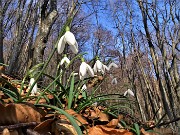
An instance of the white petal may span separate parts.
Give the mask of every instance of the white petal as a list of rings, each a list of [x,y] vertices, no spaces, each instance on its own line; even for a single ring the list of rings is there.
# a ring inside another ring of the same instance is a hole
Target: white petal
[[[105,70],[109,71],[109,67],[107,67],[107,66],[103,64],[103,68],[104,72]]]
[[[113,67],[118,68],[117,63],[116,65],[113,61],[108,67],[110,69]]]
[[[36,82],[31,92],[31,94],[36,94],[37,92],[37,84]]]
[[[87,87],[85,83],[82,87],[82,90],[85,90],[83,91],[87,90]]]
[[[85,76],[87,73],[86,74],[87,70],[87,64],[84,62],[82,62],[80,66],[79,73],[81,81],[82,80],[83,80]]]
[[[95,74],[96,72],[97,74],[97,63],[95,63],[93,69]]]
[[[60,38],[60,39],[58,43],[58,45],[57,49],[59,54],[61,54],[64,50],[65,46],[64,35]]]
[[[63,65],[64,63],[69,64],[70,62],[70,61],[66,56],[64,57],[63,58],[60,63],[60,65]]]
[[[86,73],[83,77],[80,73],[79,77],[80,75],[80,80],[83,80],[89,76],[87,75]]]
[[[64,57],[66,63],[69,64],[70,62],[70,60],[66,57]]]
[[[101,71],[103,75],[107,69],[109,72],[109,69],[106,65],[102,64],[102,70]]]
[[[85,77],[80,74],[80,80],[84,80]]]
[[[67,31],[64,36],[65,36],[65,40],[69,45],[73,45],[73,47],[76,43],[76,40],[74,34],[69,31]]]
[[[74,75],[75,76],[79,74],[75,72]]]
[[[103,66],[101,62],[98,60],[97,59],[96,63],[98,71],[101,72],[101,71],[103,67],[101,66]]]
[[[111,74],[110,73],[110,78],[114,78],[115,77]]]
[[[134,94],[132,90],[128,89],[127,92],[132,96],[134,96]]]
[[[37,93],[37,83],[36,83],[33,88],[31,92],[32,96],[33,95]],[[30,80],[30,88],[35,81],[34,77],[33,79],[32,77]]]
[[[125,91],[124,94],[124,96],[126,96],[128,92],[129,91]]]
[[[88,74],[90,77],[94,77],[94,73],[92,68],[87,64],[87,70]]]
[[[70,48],[74,54],[77,54],[78,52],[78,45],[77,41],[74,45],[70,45]]]
[[[65,59],[63,58],[60,63],[60,65],[63,65],[65,63]]]
[[[114,78],[113,79],[111,82],[111,84],[117,84],[117,80],[118,79]]]
[[[34,83],[35,79],[33,78],[31,78],[30,81],[30,86]]]

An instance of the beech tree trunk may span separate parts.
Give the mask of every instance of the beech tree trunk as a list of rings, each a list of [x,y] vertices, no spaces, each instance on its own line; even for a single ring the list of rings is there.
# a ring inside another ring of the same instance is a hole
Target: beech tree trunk
[[[3,52],[3,43],[4,35],[4,31],[3,26],[4,28],[3,23],[5,14],[11,2],[11,0],[7,0],[4,4],[3,6],[2,0],[0,0],[0,63],[4,63]]]
[[[173,118],[173,116],[171,112],[172,112],[170,106],[169,108],[169,103],[165,89],[164,84],[163,86],[162,77],[161,79],[159,68],[157,56],[156,54],[154,45],[153,45],[149,30],[147,20],[148,22],[147,18],[148,14],[147,16],[147,7],[145,8],[142,1],[140,0],[138,0],[138,3],[142,14],[144,29],[145,29],[146,35],[148,42],[149,47],[152,59],[154,68],[155,70],[156,77],[159,84],[159,87],[163,103],[163,104],[165,111],[167,114],[170,120],[174,119]]]
[[[54,23],[56,19],[58,14],[56,8],[56,0],[51,0],[50,2],[51,8],[50,6],[50,10],[47,14],[47,8],[49,0],[45,0],[41,8],[41,17],[38,31],[38,35],[36,37],[35,42],[32,48],[32,56],[30,57],[32,57],[31,61],[32,59],[32,64],[30,65],[34,66],[35,65],[43,62],[44,50],[46,46],[47,40],[48,42],[48,37],[53,24],[54,24]]]

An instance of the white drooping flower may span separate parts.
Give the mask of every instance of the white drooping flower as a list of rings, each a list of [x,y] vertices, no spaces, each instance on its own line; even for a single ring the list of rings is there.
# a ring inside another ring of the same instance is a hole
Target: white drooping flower
[[[128,94],[132,96],[134,96],[134,94],[132,90],[128,89],[129,90],[125,91],[124,96],[126,96]]]
[[[111,82],[112,85],[116,85],[117,83],[117,78],[113,78]]]
[[[64,56],[60,63],[60,65],[64,65],[63,64],[67,65],[71,62],[70,61],[66,56]]]
[[[80,79],[83,80],[85,78],[91,76],[89,77],[94,77],[94,73],[92,68],[85,62],[82,62],[80,66],[79,73]]]
[[[98,103],[96,102],[95,102],[90,106],[97,107]]]
[[[107,69],[108,72],[109,70],[109,68],[105,65],[103,64],[102,68],[104,69],[101,71],[105,71],[104,72],[103,75]]]
[[[111,74],[110,73],[110,78],[114,79],[113,78],[115,77]]]
[[[93,68],[94,72],[95,73],[100,72],[104,72],[102,61],[101,63],[100,60],[96,60],[96,61]]]
[[[69,45],[70,45],[70,49],[71,49],[73,53],[77,54],[78,52],[78,44],[73,33],[69,31],[66,31],[66,32],[60,39],[58,43],[58,45],[57,49],[59,54],[61,54],[64,50],[66,43]]]
[[[88,90],[87,89],[87,88],[86,84],[84,84],[81,89],[84,91]]]
[[[101,63],[102,64],[102,68],[100,70],[102,73],[103,75],[107,69],[108,72],[111,68],[115,67],[113,68],[118,68],[117,64],[116,64],[113,62],[107,66],[105,64]],[[95,64],[97,65],[96,62]],[[99,65],[100,65],[100,64],[99,63]],[[97,68],[96,67],[96,69],[97,69]],[[96,70],[95,71],[96,73]]]
[[[74,75],[75,76],[79,74],[75,72]]]
[[[31,95],[35,95],[37,92],[38,86],[37,88],[37,84],[36,82],[31,92]],[[35,79],[33,78],[30,79],[29,87],[31,87],[35,81]]]
[[[118,68],[117,63],[116,65],[113,61],[110,65],[109,63],[108,69],[109,71],[112,67],[117,68]]]

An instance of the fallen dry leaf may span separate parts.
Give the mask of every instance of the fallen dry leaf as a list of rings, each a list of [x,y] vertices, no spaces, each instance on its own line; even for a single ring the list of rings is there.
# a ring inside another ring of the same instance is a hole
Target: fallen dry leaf
[[[106,113],[102,112],[101,111],[98,115],[100,121],[107,122],[109,121],[109,117]]]
[[[117,119],[112,119],[106,126],[106,127],[111,128],[116,128],[119,122],[119,120]]]
[[[2,133],[2,135],[10,135],[10,131],[6,128],[5,128]]]
[[[6,127],[1,134],[0,132],[0,135],[19,135],[17,131],[18,130],[15,130],[9,131]]]
[[[128,131],[128,130],[123,129],[119,129],[109,128],[102,125],[98,125],[96,126],[95,126],[89,129],[89,131],[88,135],[133,135],[133,133]]]
[[[65,110],[67,113],[73,116],[77,119],[76,121],[80,127],[82,125],[86,125],[89,123],[81,116],[83,115],[78,114],[78,113],[71,109]],[[70,121],[65,117],[67,116],[61,115],[60,114],[60,119],[64,119],[68,121]]]
[[[119,127],[118,123],[119,124],[120,124],[119,121],[123,119],[123,115],[119,115],[117,119],[112,119],[106,126],[106,127],[113,128]]]
[[[151,132],[149,132],[145,131],[142,127],[141,131],[142,135],[158,135],[158,134]]]
[[[19,123],[36,122],[41,122],[42,115],[41,115],[33,105],[29,104],[16,104],[13,103],[9,104],[5,106],[1,104],[0,105],[0,113],[1,111],[0,120],[0,125],[6,125]]]
[[[66,135],[78,135],[76,131],[72,125],[68,124],[60,123],[56,123],[56,128],[55,135],[63,134]]]
[[[51,132],[52,128],[52,126],[51,128],[53,121],[54,123],[54,119],[50,119],[46,120],[42,122],[34,128],[34,131],[36,131],[41,134],[45,134],[49,132]]]

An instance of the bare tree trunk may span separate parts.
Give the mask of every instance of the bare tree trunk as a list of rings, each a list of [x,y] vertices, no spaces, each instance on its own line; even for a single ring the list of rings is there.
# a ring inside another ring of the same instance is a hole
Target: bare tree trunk
[[[4,63],[3,54],[3,14],[2,11],[3,13],[2,9],[3,11],[2,6],[2,1],[0,0],[0,63]]]
[[[7,72],[10,74],[13,72],[16,72],[18,69],[18,63],[19,57],[22,51],[22,49],[25,39],[24,37],[26,37],[28,33],[26,32],[28,31],[25,31],[27,21],[28,22],[31,10],[30,10],[32,6],[33,2],[33,0],[31,0],[28,6],[28,8],[24,17],[23,16],[23,9],[24,11],[26,1],[24,0],[20,0],[18,3],[18,5],[17,20],[16,25],[15,38],[14,47],[13,47],[10,60],[8,70]]]
[[[45,0],[42,6],[41,7],[41,15],[39,27],[38,31],[38,35],[36,37],[35,42],[32,48],[32,55],[33,53],[32,60],[33,61],[32,65],[35,65],[43,62],[44,49],[45,49],[47,41],[48,41],[48,37],[53,24],[54,24],[54,23],[56,19],[58,14],[56,10],[56,0],[51,0],[51,7],[49,12],[47,12],[47,8],[49,0]]]
[[[142,14],[144,27],[146,34],[146,35],[148,42],[151,55],[152,58],[155,71],[157,80],[159,82],[159,86],[162,99],[164,108],[170,120],[174,119],[173,118],[168,102],[168,100],[164,86],[162,82],[162,80],[159,73],[159,69],[157,57],[155,52],[155,48],[152,42],[152,41],[149,31],[147,23],[147,16],[146,12],[147,12],[141,0],[137,0]]]
[[[5,23],[3,23],[5,14],[9,6],[12,1],[11,0],[7,0],[3,6],[2,0],[0,0],[0,63],[4,63],[3,52],[3,46],[4,32],[4,28],[3,24]]]

